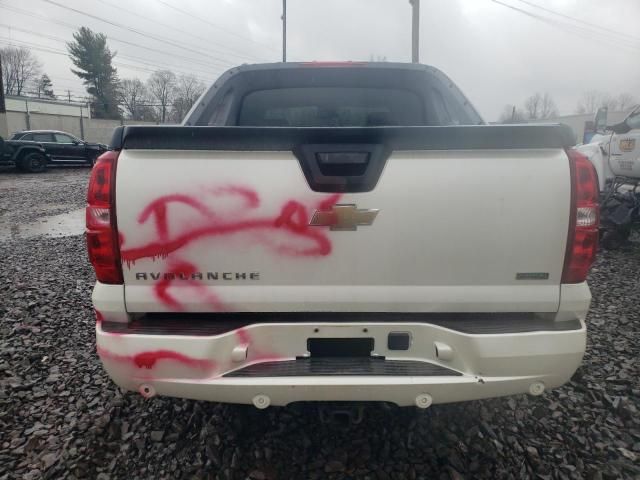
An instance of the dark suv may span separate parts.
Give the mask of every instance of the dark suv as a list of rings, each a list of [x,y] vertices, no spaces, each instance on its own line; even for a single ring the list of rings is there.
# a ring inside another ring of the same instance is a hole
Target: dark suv
[[[39,173],[46,169],[47,163],[49,163],[49,159],[42,145],[30,141],[10,140],[6,141],[0,136],[0,166],[13,166],[22,171],[26,171],[34,173]]]
[[[10,140],[17,141],[35,142],[43,147],[47,155],[50,164],[80,164],[93,165],[97,157],[109,148],[106,145],[86,142],[77,138],[70,134],[65,132],[50,130],[32,130],[14,133]]]

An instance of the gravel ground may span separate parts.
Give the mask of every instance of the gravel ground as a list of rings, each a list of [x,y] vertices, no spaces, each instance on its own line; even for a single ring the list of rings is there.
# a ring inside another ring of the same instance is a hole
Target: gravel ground
[[[524,396],[434,407],[419,415],[412,409],[370,407],[361,424],[343,428],[322,423],[315,407],[271,408],[267,410],[166,398],[143,399],[137,394],[121,392],[106,378],[95,352],[90,291],[94,276],[86,259],[82,236],[51,238],[41,237],[0,241],[0,286],[0,479],[79,478],[113,479],[118,478],[239,478],[268,479],[295,478],[446,479],[479,478],[599,479],[640,478],[640,346],[640,243],[621,250],[602,254],[590,278],[594,299],[589,319],[589,348],[583,365],[568,385],[537,398]],[[56,202],[71,210],[83,205],[87,170],[66,170],[37,175],[0,174],[0,226],[53,214],[38,204]]]
[[[86,201],[86,184],[88,180],[89,168],[58,167],[49,169],[45,174],[25,174],[17,172],[14,168],[0,167],[0,228],[6,228],[7,225],[30,222],[44,216],[51,216],[66,212],[74,208],[83,207]]]

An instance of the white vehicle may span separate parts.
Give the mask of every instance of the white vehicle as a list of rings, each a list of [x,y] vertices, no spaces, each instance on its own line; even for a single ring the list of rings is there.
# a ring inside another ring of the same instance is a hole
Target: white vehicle
[[[595,124],[600,124],[595,134],[587,144],[582,145],[576,148],[586,155],[594,165],[598,174],[600,191],[605,191],[608,184],[613,182],[616,178],[627,179],[632,183],[640,180],[640,106],[631,112],[625,120],[619,124],[606,127],[606,109],[600,109],[596,116]]]
[[[596,134],[591,138],[590,143],[579,146],[577,150],[584,154],[594,166],[598,176],[601,201],[601,225],[603,246],[607,248],[615,248],[621,245],[629,236],[633,228],[640,228],[640,192],[636,191],[640,184],[640,107],[637,107],[622,123],[606,127],[607,113],[606,109],[600,109],[596,115]]]
[[[181,126],[124,126],[115,132],[111,151],[101,156],[93,170],[88,192],[87,243],[97,279],[92,298],[97,314],[97,350],[107,372],[118,385],[148,397],[158,395],[250,404],[260,408],[302,401],[376,401],[422,406],[529,392],[535,396],[565,383],[580,365],[586,342],[585,318],[591,298],[585,279],[597,248],[598,191],[595,170],[586,158],[573,149],[571,129],[558,125],[487,126],[453,83],[438,70],[424,65],[387,63],[315,63],[242,66],[229,71],[204,94]]]

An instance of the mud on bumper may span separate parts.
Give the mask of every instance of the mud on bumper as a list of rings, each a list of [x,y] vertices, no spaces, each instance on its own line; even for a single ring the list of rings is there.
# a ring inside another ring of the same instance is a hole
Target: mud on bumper
[[[554,322],[536,329],[514,329],[512,333],[497,332],[493,329],[472,333],[448,325],[420,322],[281,322],[275,320],[264,323],[251,323],[214,332],[124,328],[100,322],[96,327],[98,353],[110,377],[120,386],[147,396],[161,395],[222,402],[253,404],[261,408],[301,401],[384,401],[403,406],[453,402],[524,393],[540,394],[546,388],[555,388],[566,382],[580,365],[586,346],[586,329],[583,321]],[[371,356],[355,358],[309,358],[308,340],[314,338],[373,339]],[[406,350],[389,349],[389,333],[408,333],[411,342]]]

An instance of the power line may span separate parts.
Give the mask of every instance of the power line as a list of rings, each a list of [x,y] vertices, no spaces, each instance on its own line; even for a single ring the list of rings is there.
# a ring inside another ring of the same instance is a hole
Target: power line
[[[51,97],[42,96],[38,97],[38,92],[34,91],[24,91],[18,96],[24,97],[25,101],[32,100],[44,100],[51,99]],[[90,103],[94,100],[89,97],[85,97],[78,95],[70,95],[74,102],[79,103]],[[136,103],[136,107],[162,107],[162,104],[150,103]],[[69,96],[67,95],[55,95],[56,99],[60,98],[68,100]],[[120,103],[100,102],[102,104],[112,105],[116,105],[120,106]],[[28,96],[22,94],[35,95],[37,96]],[[81,101],[76,100],[74,99],[81,98]],[[163,105],[166,107],[167,105]]]
[[[598,36],[602,39],[609,42],[625,42],[624,44],[616,43],[613,45],[632,48],[632,49],[640,47],[640,45],[619,38],[615,38],[611,35],[607,33],[594,30],[590,28],[565,22],[540,15],[506,3],[496,0],[490,0],[495,3],[529,17],[559,28],[567,32],[578,34],[584,38],[584,35],[590,35],[586,38],[593,40],[594,35]]]
[[[232,35],[247,41],[249,41],[262,47],[279,53],[275,48],[267,46],[259,42],[248,37],[245,37],[231,30],[222,27],[202,18],[187,11],[177,7],[163,0],[157,0],[158,2],[167,7],[199,21],[207,24],[213,27],[223,31],[230,35]]]
[[[110,35],[108,38],[113,41],[124,44],[165,55],[169,55],[174,58],[181,58],[191,63],[195,63],[209,68],[213,68],[211,64],[220,66],[225,69],[232,65],[231,63],[219,63],[214,61],[206,62],[188,57],[171,53],[161,50],[127,41]],[[27,16],[40,19],[44,21],[65,26],[74,30],[78,28],[78,26],[62,21],[50,19],[44,16],[34,14],[30,12],[14,7],[9,7],[0,3],[0,8],[4,8],[18,13]]]
[[[194,53],[205,56],[221,62],[226,65],[230,63],[226,60],[215,57],[211,57],[208,53],[192,48],[188,46],[184,46],[176,42],[142,31],[136,29],[77,9],[60,4],[52,0],[42,0],[42,1],[79,14],[108,24],[127,31],[134,33],[143,37],[157,41]],[[166,54],[168,53],[147,47],[140,47]],[[123,43],[127,43],[133,45],[137,45],[123,40],[117,40]],[[197,60],[190,59],[193,61],[197,62]]]
[[[158,69],[163,68],[167,68],[175,70],[179,73],[191,74],[195,71],[205,75],[215,75],[214,73],[191,68],[185,72],[166,62],[155,62],[160,64],[164,64],[164,66],[148,62],[145,58],[121,54],[120,53],[119,57],[139,62]],[[62,39],[62,38],[16,27],[0,23],[0,27],[4,27],[10,30],[14,30],[31,35],[49,39],[66,44],[66,40]],[[210,79],[206,81],[210,81]]]
[[[206,43],[208,45],[220,45],[217,43],[213,42],[209,39],[192,33],[186,30],[180,29],[172,25],[147,18],[141,16],[141,14],[125,8],[118,4],[115,4],[106,0],[95,0],[99,2],[113,7],[136,16],[137,19],[141,19],[154,24],[176,31],[183,35],[187,35]],[[211,50],[222,55],[231,54],[239,58],[243,58],[254,61],[265,61],[261,58],[256,56],[247,55],[227,48],[227,52],[219,50]]]
[[[52,98],[44,95],[40,91],[40,96],[38,97],[38,91],[29,91],[23,90],[20,96],[25,97],[25,99],[50,99]],[[54,96],[57,100],[58,97],[68,99],[70,96],[65,94],[54,94]],[[80,98],[82,96],[74,94],[70,97],[76,98]],[[67,89],[64,89],[64,91],[71,92]],[[36,95],[33,97],[27,95],[29,95]]]
[[[0,40],[3,40],[9,44],[13,44],[10,42],[16,42],[22,46],[26,46],[33,49],[67,57],[68,57],[68,53],[62,50],[55,49],[31,42],[17,40],[7,37],[0,37]],[[122,62],[114,61],[113,63],[118,67],[153,73],[160,69],[159,66],[149,65],[156,68],[151,69],[136,65],[127,64]],[[211,79],[206,79],[194,75],[198,80],[206,84],[211,83]],[[179,73],[188,74],[194,74],[191,72],[186,72],[179,70],[175,70]]]
[[[527,0],[515,0],[531,7],[544,11],[569,20],[597,29],[605,31],[618,36],[625,37],[634,41],[640,42],[640,37],[637,37],[621,32],[579,19],[575,17],[564,14],[555,10],[550,9],[534,3]]]
[[[6,37],[0,37],[0,40],[6,41],[8,45],[17,46],[27,46],[36,50],[63,56],[68,57],[68,53],[59,49],[55,49],[31,42],[21,41]],[[135,65],[132,65],[121,62],[117,62],[113,61],[114,65],[127,69],[138,70],[153,73],[159,69],[150,69]],[[206,80],[196,76],[196,78],[204,83],[210,82],[210,80]]]
[[[182,45],[179,43],[165,39],[165,38],[141,31],[132,27],[127,26],[78,9],[61,4],[53,0],[41,0],[41,1],[78,14],[116,27],[136,34],[165,44],[201,55],[205,56],[209,58],[208,54],[190,47]],[[225,60],[217,58],[219,60],[224,62]]]
[[[542,16],[502,2],[498,0],[491,0],[492,2],[542,22],[556,27],[566,32],[575,34],[583,38],[594,40],[593,36],[595,35],[600,36],[600,39],[617,48],[624,48],[636,52],[640,50],[640,45],[638,45],[627,43],[620,43],[621,39],[617,38],[613,38],[601,32],[591,30],[575,25],[565,23]]]

